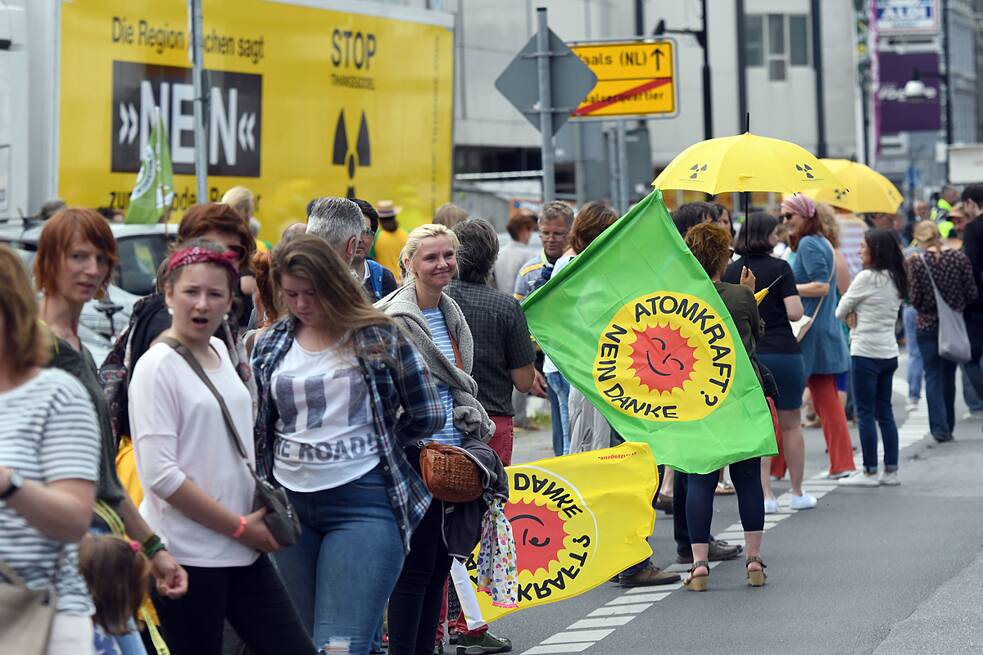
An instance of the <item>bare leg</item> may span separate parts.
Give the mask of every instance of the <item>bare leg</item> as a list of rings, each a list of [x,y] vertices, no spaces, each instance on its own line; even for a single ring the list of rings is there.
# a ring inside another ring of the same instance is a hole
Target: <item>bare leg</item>
[[[783,450],[790,475],[791,483],[791,490],[794,495],[802,495],[802,485],[804,474],[804,464],[805,456],[803,435],[801,425],[801,413],[799,409],[792,410],[778,410],[779,420],[783,435]]]

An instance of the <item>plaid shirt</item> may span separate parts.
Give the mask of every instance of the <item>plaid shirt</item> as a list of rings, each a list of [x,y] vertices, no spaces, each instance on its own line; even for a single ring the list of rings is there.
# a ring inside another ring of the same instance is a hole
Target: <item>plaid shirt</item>
[[[536,356],[525,317],[517,301],[509,295],[488,286],[453,279],[446,289],[446,293],[459,304],[474,339],[474,362],[472,374],[478,385],[477,399],[490,416],[513,416],[512,392],[514,388],[511,371],[534,363]]]
[[[376,325],[359,330],[353,337],[356,353],[369,394],[376,434],[380,437],[380,454],[390,500],[403,537],[404,549],[408,552],[412,533],[429,507],[431,496],[419,475],[410,464],[403,449],[443,428],[446,415],[431,374],[414,348],[395,325]],[[257,473],[273,484],[277,484],[273,475],[275,428],[279,415],[271,391],[272,375],[293,343],[296,321],[291,315],[274,324],[260,336],[253,351],[252,363],[259,394],[259,406],[255,429]]]

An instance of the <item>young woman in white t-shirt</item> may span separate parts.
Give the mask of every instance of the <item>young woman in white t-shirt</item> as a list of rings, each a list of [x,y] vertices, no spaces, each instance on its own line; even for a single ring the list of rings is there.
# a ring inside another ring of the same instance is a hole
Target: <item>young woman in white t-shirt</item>
[[[255,483],[229,437],[218,401],[181,356],[165,343],[154,344],[136,364],[129,388],[130,417],[139,476],[147,493],[143,510],[149,524],[163,538],[173,556],[188,571],[189,591],[180,600],[154,595],[165,639],[174,655],[221,654],[224,621],[228,620],[251,651],[259,655],[315,653],[278,574],[266,554],[280,548],[263,521],[265,510],[253,511]],[[212,336],[231,307],[233,288],[239,282],[233,254],[207,241],[197,240],[184,244],[168,258],[163,279],[166,302],[173,318],[171,328],[163,333],[187,346],[227,405],[251,461],[254,452],[249,436],[253,421],[251,396],[234,369],[224,342]]]
[[[286,489],[302,523],[300,542],[275,554],[277,566],[316,645],[326,651],[366,655],[403,565],[412,535],[422,519],[431,497],[403,451],[443,426],[444,414],[437,389],[422,359],[393,321],[371,306],[345,263],[322,238],[304,234],[275,249],[270,274],[289,314],[262,333],[253,349],[252,362],[261,399],[255,433],[260,475]]]

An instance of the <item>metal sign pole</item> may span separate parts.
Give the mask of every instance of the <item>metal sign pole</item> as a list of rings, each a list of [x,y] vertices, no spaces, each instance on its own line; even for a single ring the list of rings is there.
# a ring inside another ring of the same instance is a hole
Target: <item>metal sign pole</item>
[[[626,123],[624,119],[617,121],[617,142],[618,162],[619,180],[618,178],[619,194],[621,203],[620,208],[622,213],[627,213],[630,202],[630,182],[628,168],[627,146]]]
[[[203,57],[202,15],[201,0],[189,0],[189,6],[191,29],[192,62],[193,76],[193,90],[194,151],[197,203],[208,203],[207,186],[207,147],[204,122]]]
[[[538,7],[537,12],[537,70],[538,75],[540,130],[542,139],[543,203],[549,203],[555,199],[555,159],[553,139],[550,67],[549,36],[547,21],[547,11],[545,7]]]
[[[604,133],[608,157],[607,155],[609,178],[609,186],[612,203],[617,209],[623,205],[620,196],[621,189],[619,183],[617,146],[615,132],[613,129],[605,128]]]

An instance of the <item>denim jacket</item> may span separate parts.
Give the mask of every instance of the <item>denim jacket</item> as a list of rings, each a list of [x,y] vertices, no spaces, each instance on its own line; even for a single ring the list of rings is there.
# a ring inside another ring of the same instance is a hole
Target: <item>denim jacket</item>
[[[360,329],[351,337],[369,395],[375,429],[380,441],[381,463],[390,500],[402,534],[404,550],[408,552],[412,533],[424,515],[432,498],[421,478],[408,461],[404,449],[444,427],[445,413],[432,377],[416,350],[394,324],[381,324]],[[255,432],[257,473],[272,484],[277,485],[273,472],[276,433],[275,428],[279,415],[272,395],[271,382],[273,374],[293,343],[296,324],[295,317],[287,316],[266,330],[257,340],[252,356],[252,364],[259,397],[259,404]]]

